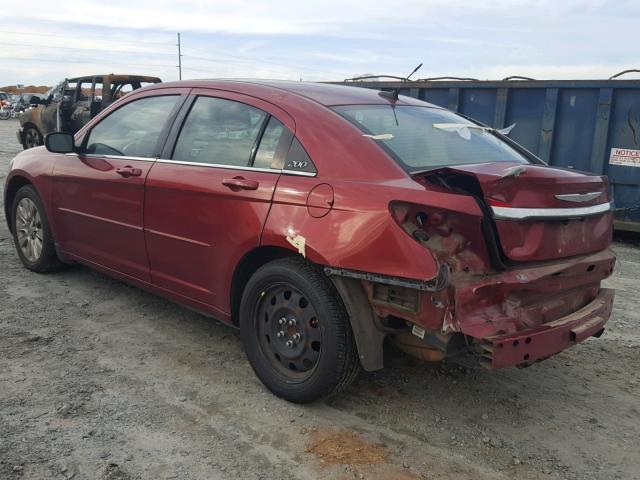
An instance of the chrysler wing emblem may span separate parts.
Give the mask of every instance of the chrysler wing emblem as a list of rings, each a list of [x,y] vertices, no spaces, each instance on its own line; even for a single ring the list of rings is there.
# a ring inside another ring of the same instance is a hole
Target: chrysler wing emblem
[[[579,203],[583,202],[587,202],[596,198],[603,194],[601,192],[589,192],[582,194],[568,194],[554,195],[557,199],[570,202]]]

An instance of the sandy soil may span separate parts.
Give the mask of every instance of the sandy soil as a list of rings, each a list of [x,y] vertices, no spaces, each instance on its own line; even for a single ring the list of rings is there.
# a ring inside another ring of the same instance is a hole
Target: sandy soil
[[[607,285],[618,289],[614,313],[603,338],[590,340],[528,369],[490,372],[470,366],[422,364],[397,354],[390,356],[386,370],[362,376],[342,396],[306,407],[289,404],[272,396],[253,375],[234,330],[167,301],[81,267],[47,275],[33,274],[21,267],[4,221],[0,219],[0,479],[354,479],[640,479],[640,320],[640,252],[638,236],[614,244],[620,263]],[[1,121],[0,126],[0,180],[3,184],[9,161],[20,148],[15,139],[16,121]]]

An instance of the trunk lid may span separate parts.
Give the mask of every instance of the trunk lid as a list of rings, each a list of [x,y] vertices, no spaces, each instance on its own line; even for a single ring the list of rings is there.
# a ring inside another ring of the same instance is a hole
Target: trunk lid
[[[612,236],[612,216],[607,177],[592,175],[540,165],[496,162],[449,167],[416,175],[424,177],[436,174],[444,175],[454,187],[458,176],[467,177],[463,184],[468,188],[468,176],[475,178],[479,192],[470,192],[482,196],[495,225],[501,249],[508,259],[521,262],[551,260],[596,252],[608,247]]]

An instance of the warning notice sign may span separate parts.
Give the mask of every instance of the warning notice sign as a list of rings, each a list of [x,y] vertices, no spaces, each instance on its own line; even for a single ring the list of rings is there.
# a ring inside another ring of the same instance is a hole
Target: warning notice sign
[[[612,148],[609,163],[613,165],[618,165],[640,167],[640,150],[636,150],[619,148]]]

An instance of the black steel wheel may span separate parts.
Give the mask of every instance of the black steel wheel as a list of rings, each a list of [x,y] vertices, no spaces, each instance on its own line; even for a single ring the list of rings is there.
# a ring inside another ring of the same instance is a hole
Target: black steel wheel
[[[258,331],[259,343],[265,357],[271,360],[274,368],[279,370],[285,375],[302,379],[312,374],[318,362],[322,345],[322,338],[320,326],[315,310],[302,293],[289,283],[280,283],[267,288],[257,302],[256,327]]]
[[[43,145],[43,139],[41,134],[37,128],[33,126],[29,126],[24,129],[23,135],[23,148],[28,149]]]
[[[319,268],[300,257],[292,257],[272,261],[259,269],[249,281],[244,291],[240,311],[241,336],[249,361],[260,380],[275,394],[287,400],[298,403],[307,403],[338,392],[351,383],[359,370],[359,360],[348,317],[339,295],[329,280]]]

